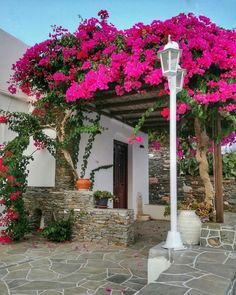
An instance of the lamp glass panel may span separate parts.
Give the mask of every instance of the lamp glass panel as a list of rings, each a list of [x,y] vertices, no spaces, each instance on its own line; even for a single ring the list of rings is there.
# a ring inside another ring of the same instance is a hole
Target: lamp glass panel
[[[183,81],[183,71],[181,70],[177,70],[176,81],[176,87],[180,89],[182,89]]]
[[[165,73],[169,71],[169,58],[168,51],[163,51],[161,54],[162,65],[163,73]]]
[[[179,51],[177,50],[171,50],[171,63],[170,70],[174,72],[176,72],[178,63],[179,61]]]

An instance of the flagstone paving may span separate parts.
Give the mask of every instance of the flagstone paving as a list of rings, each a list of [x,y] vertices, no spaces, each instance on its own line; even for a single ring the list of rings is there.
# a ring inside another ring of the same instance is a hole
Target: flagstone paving
[[[162,241],[169,224],[161,225],[159,220],[155,227],[150,225],[150,232],[139,230],[139,241],[131,247],[125,248],[108,245],[76,242],[59,244],[46,242],[42,239],[33,237],[23,242],[6,245],[0,245],[0,295],[129,295],[137,294],[142,295],[226,295],[236,295],[236,285],[233,290],[233,283],[235,279],[236,265],[236,252],[198,247],[189,248],[183,251],[176,251],[173,258],[174,262],[169,269],[164,272],[155,283],[147,285],[147,259],[150,248]]]
[[[147,257],[149,248],[153,245],[148,242],[144,243],[139,243],[130,248],[125,248],[113,246],[105,246],[98,243],[94,244],[90,243],[77,243],[77,242],[58,244],[46,242],[41,239],[34,238],[27,241],[8,245],[0,245],[0,295],[80,295],[84,294],[89,295],[102,295],[106,294],[117,295],[132,295],[142,288],[147,282]]]
[[[144,287],[137,295],[152,295],[156,294],[161,295],[236,295],[236,252],[210,248],[205,248],[196,246],[194,247],[190,247],[182,251],[175,251],[172,253],[174,262],[166,271],[162,273],[156,281]]]

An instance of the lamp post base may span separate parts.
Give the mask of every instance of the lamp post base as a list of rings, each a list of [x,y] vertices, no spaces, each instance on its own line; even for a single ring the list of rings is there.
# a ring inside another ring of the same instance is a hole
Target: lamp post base
[[[183,245],[180,234],[178,231],[168,231],[168,233],[167,237],[166,242],[162,247],[167,249],[182,250],[186,249],[187,248]]]

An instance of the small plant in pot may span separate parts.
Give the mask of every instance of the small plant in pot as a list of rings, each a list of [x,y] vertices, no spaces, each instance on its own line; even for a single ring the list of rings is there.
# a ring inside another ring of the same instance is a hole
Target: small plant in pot
[[[107,191],[102,191],[99,190],[95,191],[93,195],[95,200],[96,207],[99,208],[107,208],[108,201],[109,199],[113,199],[114,197],[111,192]]]

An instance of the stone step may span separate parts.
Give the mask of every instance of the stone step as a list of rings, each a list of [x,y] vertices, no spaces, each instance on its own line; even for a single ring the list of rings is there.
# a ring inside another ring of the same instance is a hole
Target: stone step
[[[146,214],[141,214],[143,215],[137,215],[137,220],[140,221],[149,221],[151,219],[150,215]]]

